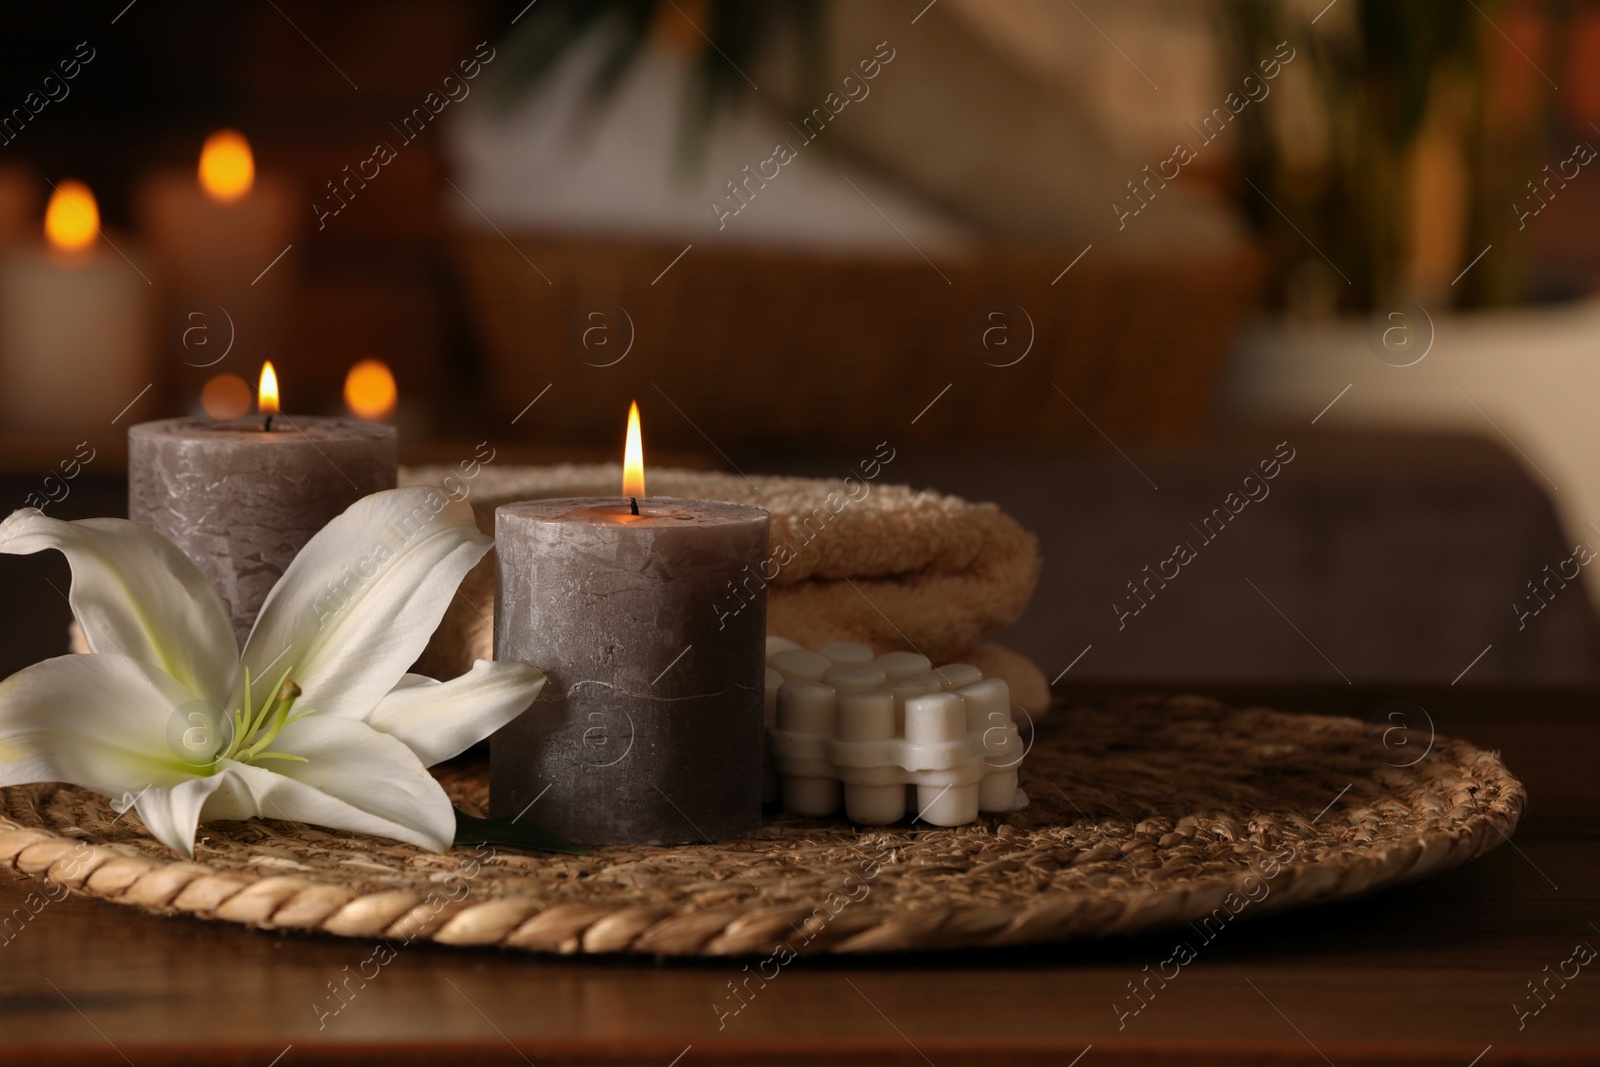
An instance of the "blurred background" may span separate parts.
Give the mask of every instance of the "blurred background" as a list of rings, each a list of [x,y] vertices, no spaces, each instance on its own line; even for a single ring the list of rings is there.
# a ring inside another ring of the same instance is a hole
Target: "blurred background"
[[[262,361],[275,362],[287,411],[393,421],[408,463],[455,462],[490,441],[498,464],[616,459],[628,400],[640,400],[651,464],[830,475],[890,442],[889,478],[1001,504],[1039,535],[1045,565],[1034,607],[1004,639],[1056,679],[1588,682],[1600,675],[1600,637],[1587,565],[1600,541],[1595,421],[1600,192],[1600,4],[1538,0],[1073,0],[514,0],[510,2],[109,2],[8,12],[0,58],[0,493],[64,517],[125,513],[126,426],[158,417],[249,412]],[[1,558],[6,615],[0,674],[60,650],[68,613],[60,560]]]

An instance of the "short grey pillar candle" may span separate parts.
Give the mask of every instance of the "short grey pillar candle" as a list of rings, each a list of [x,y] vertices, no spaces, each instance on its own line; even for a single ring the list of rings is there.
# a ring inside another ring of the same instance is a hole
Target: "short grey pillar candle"
[[[158,531],[178,545],[216,586],[242,646],[268,593],[296,554],[317,531],[361,497],[397,486],[398,442],[394,427],[349,420],[279,415],[267,430],[264,416],[228,421],[172,419],[134,425],[129,431],[129,517]]]
[[[550,679],[530,710],[495,735],[491,744],[491,808],[494,816],[521,816],[582,844],[664,844],[722,840],[754,831],[760,824],[765,668],[765,589],[759,575],[769,552],[767,511],[739,504],[662,498],[641,500],[636,517],[627,503],[612,499],[530,500],[496,509],[497,590],[494,625],[496,658],[524,661],[550,671]]]

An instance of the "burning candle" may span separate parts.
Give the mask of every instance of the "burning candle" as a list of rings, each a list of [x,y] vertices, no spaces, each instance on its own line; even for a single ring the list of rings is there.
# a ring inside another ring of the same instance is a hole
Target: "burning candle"
[[[138,253],[127,243],[120,252],[105,245],[95,199],[85,184],[67,179],[56,188],[45,213],[45,247],[19,246],[7,249],[0,261],[0,415],[10,429],[45,430],[68,433],[107,426],[150,384],[151,369],[147,345],[149,284],[123,253]]]
[[[228,367],[253,366],[284,351],[294,265],[279,261],[295,237],[297,216],[287,183],[273,175],[257,172],[253,150],[242,133],[221,129],[204,142],[196,170],[165,170],[152,175],[139,190],[138,207],[142,226],[149,237],[159,269],[167,334],[176,359],[193,368],[197,380]]]
[[[392,427],[351,420],[281,415],[276,375],[270,361],[261,368],[257,416],[224,421],[191,417],[138,424],[129,430],[129,518],[158,530],[188,554],[218,589],[242,645],[268,592],[301,547],[324,525],[359,498],[397,485],[398,435]]]
[[[717,611],[718,599],[747,569],[758,570],[768,551],[768,512],[726,502],[647,497],[638,410],[631,408],[620,497],[527,501],[496,509],[497,589],[494,630],[496,658],[529,661],[550,671],[550,681],[529,711],[497,734],[491,744],[491,806],[494,814],[515,816],[537,804],[529,818],[569,839],[588,844],[680,843],[731,838],[757,829],[760,819],[765,668],[765,590],[745,610],[732,616]]]

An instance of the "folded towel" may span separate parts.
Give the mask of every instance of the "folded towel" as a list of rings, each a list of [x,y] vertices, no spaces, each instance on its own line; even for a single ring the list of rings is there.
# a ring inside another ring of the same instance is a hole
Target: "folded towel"
[[[986,636],[1019,618],[1032,594],[1040,566],[1035,538],[996,506],[876,481],[890,456],[862,462],[860,471],[834,480],[660,469],[647,472],[650,496],[727,500],[761,507],[771,512],[771,559],[750,584],[768,584],[768,631],[812,647],[832,641],[855,641],[879,651],[917,650],[939,664],[981,655],[1004,661],[1009,670],[996,670],[1037,705],[1045,691],[1038,670],[1014,653],[981,644]],[[494,508],[510,501],[558,497],[618,496],[622,478],[619,464],[512,467],[473,465],[401,469],[399,484],[436,484],[473,504],[480,529],[493,534]],[[467,670],[475,658],[491,658],[495,574],[492,554],[468,575],[419,667],[432,677],[452,677]],[[731,590],[721,610],[736,611],[740,602]]]

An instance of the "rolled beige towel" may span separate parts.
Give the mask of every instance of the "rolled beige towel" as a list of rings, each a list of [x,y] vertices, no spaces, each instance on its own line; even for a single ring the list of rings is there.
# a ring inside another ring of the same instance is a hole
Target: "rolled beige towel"
[[[839,640],[856,641],[879,651],[915,650],[938,662],[972,662],[988,675],[1006,678],[1016,702],[1037,717],[1048,707],[1048,690],[1041,673],[1025,657],[983,642],[987,636],[1018,619],[1031,597],[1040,566],[1035,538],[996,506],[878,481],[892,452],[837,480],[651,469],[648,484],[652,496],[726,500],[760,506],[772,514],[768,594],[768,631],[811,647]],[[454,467],[402,468],[399,484],[436,484],[472,503],[481,530],[493,534],[495,507],[515,500],[618,495],[622,478],[619,464],[538,467],[476,466],[473,478]],[[476,658],[492,658],[495,569],[493,553],[468,575],[417,668],[431,677],[448,678],[465,672]],[[731,594],[723,610],[738,606]]]

